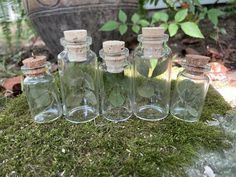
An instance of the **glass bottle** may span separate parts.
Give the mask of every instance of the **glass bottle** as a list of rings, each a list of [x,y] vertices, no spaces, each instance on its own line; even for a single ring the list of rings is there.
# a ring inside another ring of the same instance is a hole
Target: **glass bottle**
[[[103,43],[103,49],[99,51],[100,56],[103,60],[99,67],[102,80],[100,85],[101,91],[100,90],[101,98],[101,111],[104,118],[111,121],[116,122],[125,121],[132,116],[131,101],[132,82],[131,77],[131,66],[128,60],[129,50],[125,47],[125,43],[122,41],[107,41]]]
[[[91,37],[87,36],[87,30],[70,30],[68,31],[64,31],[64,35],[65,37],[61,39],[61,43],[64,47],[64,51],[63,51],[58,55],[59,71],[60,78],[61,84],[61,90],[63,105],[63,112],[67,120],[74,123],[83,123],[91,121],[96,118],[99,114],[99,102],[98,98],[97,77],[97,58],[95,53],[89,49],[92,42]]]
[[[48,70],[48,64],[46,61],[46,57],[44,56],[35,56],[37,57],[25,59],[23,62],[24,66],[22,66],[22,70],[26,77],[23,82],[23,87],[26,94],[27,99],[29,106],[31,114],[35,122],[40,123],[47,123],[55,120],[62,116],[62,112],[60,100],[58,95],[58,91],[55,84],[54,79]]]
[[[133,76],[134,82],[133,89],[134,91],[133,96],[133,107],[135,116],[141,119],[145,120],[154,121],[163,119],[168,116],[169,112],[170,89],[171,79],[171,49],[167,46],[166,42],[168,41],[168,35],[164,33],[164,28],[160,27],[146,27],[142,29],[142,34],[138,36],[139,46],[135,49],[134,56],[134,62],[133,60],[134,70]]]
[[[197,55],[186,55],[186,62],[183,63],[184,70],[178,74],[175,89],[172,97],[171,104],[171,114],[176,118],[189,122],[195,122],[199,120],[203,108],[205,97],[207,93],[210,81],[208,77],[204,72],[209,71],[209,67],[207,64],[210,58],[208,57]]]

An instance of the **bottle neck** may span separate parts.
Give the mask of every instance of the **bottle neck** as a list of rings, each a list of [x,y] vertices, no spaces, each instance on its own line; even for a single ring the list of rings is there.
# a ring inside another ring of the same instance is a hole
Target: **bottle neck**
[[[193,76],[199,76],[200,77],[205,75],[205,72],[195,71],[187,69],[184,70],[186,74]]]
[[[210,67],[209,65],[201,66],[202,67],[186,64],[188,63],[184,62],[183,61],[182,66],[186,69],[184,70],[185,72],[186,73],[193,76],[197,76],[202,77],[200,76],[205,76],[206,73],[210,71]]]
[[[37,77],[47,75],[45,74],[50,73],[51,69],[51,64],[48,62],[46,63],[45,64],[34,68],[30,68],[23,66],[21,68],[22,71],[25,76],[30,77]]]
[[[120,73],[124,71],[124,69],[127,65],[127,59],[129,55],[129,50],[126,48],[124,48],[121,52],[117,53],[105,53],[103,49],[99,51],[99,54],[102,59],[107,71],[111,73]]]
[[[163,51],[166,45],[166,43],[168,40],[168,35],[164,34],[163,36],[157,37],[144,37],[143,35],[139,35],[138,38],[139,44],[143,50],[144,56],[147,57],[153,57],[158,58],[162,56],[163,55]]]
[[[83,62],[87,60],[87,53],[90,49],[90,44],[91,46],[92,41],[91,37],[87,37],[86,41],[70,42],[67,41],[63,38],[60,39],[61,43],[65,50],[68,54],[68,57],[69,61],[76,62]]]
[[[47,71],[47,69],[45,68],[41,68],[32,70],[31,69],[27,70],[24,71],[24,75],[26,75],[28,77],[40,77],[46,75]]]

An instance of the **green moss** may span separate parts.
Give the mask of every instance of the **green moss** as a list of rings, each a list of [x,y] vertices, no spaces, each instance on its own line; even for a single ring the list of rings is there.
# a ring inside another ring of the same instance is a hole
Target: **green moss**
[[[65,176],[150,176],[162,176],[162,173],[169,177],[171,172],[176,176],[185,176],[183,167],[190,165],[197,152],[200,148],[204,148],[208,150],[216,150],[229,147],[224,143],[228,136],[224,134],[221,130],[214,127],[210,127],[202,122],[194,123],[186,123],[175,119],[170,116],[164,120],[159,122],[148,122],[139,120],[134,117],[127,122],[118,124],[97,120],[98,125],[93,122],[79,125],[72,124],[64,120],[63,118],[50,124],[36,124],[31,119],[28,109],[25,96],[22,95],[8,103],[6,109],[0,115],[0,176],[5,176],[14,171],[20,176],[57,176],[63,172]],[[214,89],[210,87],[201,119],[204,121],[211,118],[211,113],[217,113],[224,114],[230,107]]]

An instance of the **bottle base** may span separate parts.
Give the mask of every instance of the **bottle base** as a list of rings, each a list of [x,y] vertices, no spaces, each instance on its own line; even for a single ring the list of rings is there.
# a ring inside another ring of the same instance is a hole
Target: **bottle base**
[[[132,112],[128,111],[128,109],[124,107],[120,107],[118,108],[113,108],[107,111],[102,114],[103,117],[108,120],[116,123],[119,122],[127,121],[131,116],[132,118]]]
[[[193,123],[198,121],[199,119],[199,117],[194,116],[188,113],[185,108],[176,108],[176,110],[175,108],[173,112],[173,108],[170,112],[170,114],[175,118],[182,121],[187,122]]]
[[[57,110],[59,109],[50,109],[46,111],[38,114],[35,116],[34,117],[34,121],[37,123],[49,123],[54,121],[61,117],[62,114]]]
[[[198,122],[199,119],[193,120],[189,120],[182,118],[178,116],[177,116],[171,112],[170,114],[176,119],[181,120],[181,121],[186,122],[193,123]]]
[[[89,122],[93,120],[97,117],[98,117],[99,114],[98,113],[95,109],[88,106],[80,106],[82,107],[77,107],[68,112],[65,116],[65,119],[70,122],[75,123],[84,123]]]
[[[134,114],[136,117],[142,120],[149,121],[157,121],[162,120],[168,116],[169,114],[170,113],[166,111],[166,109],[161,108],[157,106],[149,105],[144,105],[146,106],[139,107],[135,113]]]

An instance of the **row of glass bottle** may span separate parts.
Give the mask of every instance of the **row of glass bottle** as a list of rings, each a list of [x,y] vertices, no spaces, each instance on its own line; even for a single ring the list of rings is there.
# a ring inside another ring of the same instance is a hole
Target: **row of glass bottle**
[[[40,123],[53,121],[58,118],[63,114],[68,121],[75,123],[83,123],[93,120],[100,115],[109,120],[115,122],[124,121],[130,118],[133,114],[137,117],[141,119],[153,121],[163,119],[168,116],[170,107],[171,65],[171,50],[166,44],[168,37],[160,27],[154,27],[150,28],[143,28],[142,35],[138,36],[139,44],[135,51],[133,59],[129,60],[129,52],[122,41],[108,41],[103,43],[103,49],[99,52],[102,62],[98,62],[95,53],[90,50],[90,46],[92,42],[91,37],[87,37],[87,30],[72,30],[64,32],[65,38],[60,40],[65,50],[58,55],[59,72],[61,88],[62,106],[52,77],[46,70],[38,74],[28,72],[46,68],[46,60],[38,66],[29,67],[26,63],[22,69],[27,76],[24,81],[24,86],[31,112],[35,121]],[[209,82],[203,71],[199,73],[186,70],[179,74],[172,101],[171,112],[175,117],[191,122],[199,120],[208,86]],[[37,61],[33,58],[31,62]]]

